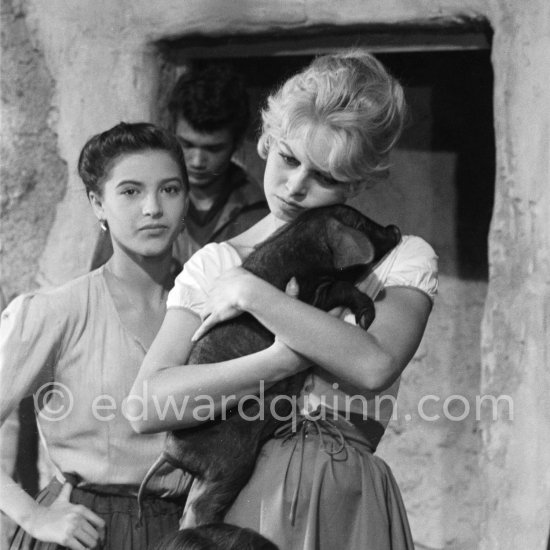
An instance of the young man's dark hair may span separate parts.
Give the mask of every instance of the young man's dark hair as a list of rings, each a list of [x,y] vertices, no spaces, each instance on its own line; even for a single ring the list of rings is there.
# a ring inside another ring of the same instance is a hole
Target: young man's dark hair
[[[241,142],[248,126],[250,117],[248,94],[242,76],[233,70],[229,65],[217,63],[196,63],[185,73],[178,80],[170,97],[168,107],[174,121],[181,117],[185,118],[194,129],[200,132],[210,132],[230,127],[236,145]]]

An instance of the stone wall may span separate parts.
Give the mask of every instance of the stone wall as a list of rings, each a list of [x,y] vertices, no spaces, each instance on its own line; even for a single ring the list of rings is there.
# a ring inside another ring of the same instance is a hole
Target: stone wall
[[[0,285],[8,297],[41,285],[57,284],[86,271],[97,228],[74,168],[79,151],[87,137],[121,120],[155,120],[161,62],[155,41],[201,34],[252,33],[311,27],[322,24],[348,25],[361,23],[400,24],[417,21],[458,20],[463,17],[487,17],[494,31],[493,52],[497,162],[494,214],[491,227],[489,288],[481,334],[477,331],[486,289],[455,278],[441,277],[442,293],[420,349],[404,377],[399,405],[412,407],[424,391],[447,395],[472,390],[467,379],[481,377],[479,394],[510,395],[514,403],[514,420],[482,418],[480,423],[470,421],[457,432],[456,424],[443,421],[428,427],[399,420],[393,423],[381,452],[392,465],[401,484],[419,548],[545,549],[550,521],[550,471],[547,458],[550,453],[550,379],[548,375],[550,302],[549,298],[550,202],[550,93],[550,4],[545,0],[348,0],[336,3],[326,0],[189,0],[184,3],[178,0],[80,0],[2,0],[2,240]],[[472,505],[480,512],[481,523],[467,513]],[[468,326],[475,325],[470,334],[461,333]]]
[[[58,152],[58,137],[56,127],[57,112],[54,104],[55,82],[36,37],[29,29],[26,23],[26,13],[24,7],[7,0],[2,0],[1,8],[2,26],[2,61],[0,69],[2,104],[2,130],[0,179],[2,183],[1,213],[2,247],[1,251],[2,269],[0,287],[7,301],[17,294],[35,287],[39,259],[44,249],[54,222],[56,208],[65,195],[67,180],[66,164]]]
[[[550,522],[550,472],[548,456],[550,449],[550,185],[550,95],[547,90],[550,79],[550,4],[544,0],[526,2],[520,7],[513,1],[492,2],[492,23],[495,30],[493,46],[493,62],[495,74],[495,120],[498,169],[494,212],[490,236],[490,282],[482,331],[482,393],[510,395],[514,401],[514,420],[493,422],[487,420],[482,424],[483,444],[481,458],[485,500],[482,548],[543,548],[548,537]]]

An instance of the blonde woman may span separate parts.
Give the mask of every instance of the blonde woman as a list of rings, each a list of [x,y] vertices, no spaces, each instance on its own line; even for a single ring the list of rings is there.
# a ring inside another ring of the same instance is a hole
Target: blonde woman
[[[187,262],[169,297],[167,317],[146,357],[132,393],[143,396],[143,383],[147,382],[147,398],[189,403],[186,409],[134,422],[136,430],[145,433],[196,426],[199,422],[191,404],[200,396],[209,395],[219,414],[226,396],[258,393],[260,381],[268,385],[313,365],[302,392],[302,401],[295,432],[289,428],[264,444],[253,475],[225,517],[226,522],[257,530],[284,550],[380,549],[413,549],[413,543],[399,490],[388,465],[374,454],[391,413],[390,400],[385,400],[380,417],[375,416],[374,397],[380,394],[396,395],[400,376],[418,347],[430,313],[437,286],[437,258],[432,248],[419,237],[405,236],[358,287],[376,300],[376,319],[367,332],[349,322],[346,312],[328,314],[292,298],[298,290],[290,284],[285,294],[239,267],[252,248],[307,209],[346,202],[388,171],[388,155],[401,133],[405,107],[402,87],[372,55],[358,50],[320,57],[271,96],[263,113],[263,132],[257,149],[267,161],[263,185],[271,214],[243,234],[225,243],[207,245]],[[219,364],[185,365],[193,340],[212,325],[245,311],[252,314],[277,337],[273,346],[258,353]]]

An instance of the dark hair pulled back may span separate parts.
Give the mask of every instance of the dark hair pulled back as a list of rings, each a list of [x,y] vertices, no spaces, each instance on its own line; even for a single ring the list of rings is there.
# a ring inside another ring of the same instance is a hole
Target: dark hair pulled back
[[[101,195],[103,183],[108,176],[114,161],[122,155],[137,153],[145,151],[166,151],[179,166],[182,175],[184,187],[188,187],[187,175],[182,148],[174,135],[150,123],[141,122],[137,123],[121,122],[110,129],[95,135],[86,142],[80,154],[78,162],[78,172],[86,188],[87,193],[93,192]]]

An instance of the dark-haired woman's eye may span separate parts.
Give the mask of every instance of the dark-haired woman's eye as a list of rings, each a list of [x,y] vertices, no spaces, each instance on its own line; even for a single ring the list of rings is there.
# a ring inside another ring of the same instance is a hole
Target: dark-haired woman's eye
[[[179,185],[171,185],[164,187],[163,190],[165,193],[170,194],[172,195],[177,194],[181,191],[181,186]]]

